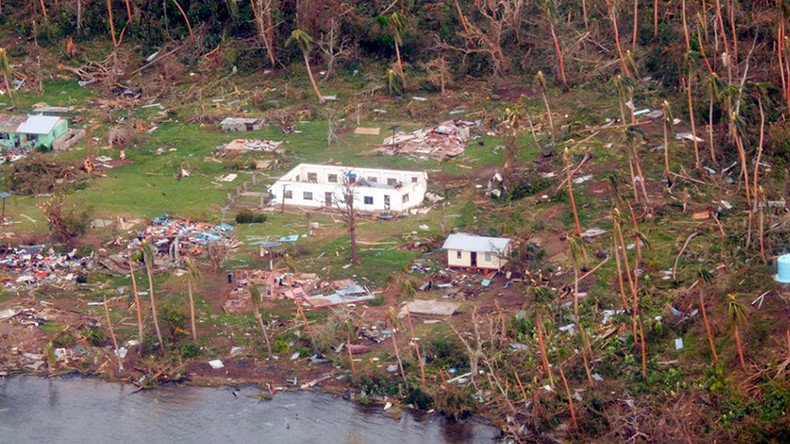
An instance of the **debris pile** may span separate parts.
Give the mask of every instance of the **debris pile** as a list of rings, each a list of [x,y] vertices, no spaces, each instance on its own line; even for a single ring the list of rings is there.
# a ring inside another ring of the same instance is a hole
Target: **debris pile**
[[[390,155],[405,155],[438,159],[445,159],[455,157],[463,153],[470,139],[470,133],[473,128],[479,127],[480,122],[457,120],[450,120],[431,127],[423,128],[407,134],[400,132],[384,140],[378,151]]]
[[[77,251],[73,250],[68,253],[57,253],[51,248],[47,249],[43,244],[34,246],[22,246],[0,250],[0,273],[14,276],[10,277],[0,276],[0,281],[6,289],[13,290],[21,286],[33,287],[44,284],[62,285],[76,282],[78,274],[89,269],[93,265],[89,257],[80,258],[76,256]]]
[[[246,152],[272,153],[279,154],[284,154],[285,150],[280,146],[284,143],[281,141],[275,141],[264,139],[236,139],[223,146],[218,147],[216,151],[220,154],[240,154]]]
[[[236,279],[235,285],[223,306],[224,311],[236,313],[248,310],[251,306],[250,285],[258,286],[264,296],[273,299],[291,299],[297,301],[306,308],[321,308],[363,302],[374,298],[368,289],[359,285],[354,281],[350,279],[331,281],[324,280],[314,273],[293,273],[282,270],[267,271],[263,270],[239,270],[234,272]]]
[[[220,242],[228,249],[236,248],[239,244],[230,234],[233,230],[233,226],[225,223],[218,225],[175,218],[166,215],[162,215],[155,218],[149,226],[137,233],[136,237],[128,243],[126,252],[104,258],[99,262],[107,268],[118,273],[128,273],[129,269],[128,261],[131,252],[137,251],[145,240],[150,242],[155,255],[154,260],[155,268],[169,268],[180,265],[182,257],[203,255],[206,251],[209,244]]]

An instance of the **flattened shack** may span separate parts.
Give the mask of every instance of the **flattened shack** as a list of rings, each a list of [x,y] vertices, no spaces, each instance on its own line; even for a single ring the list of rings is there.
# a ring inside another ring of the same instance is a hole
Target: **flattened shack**
[[[56,116],[34,115],[25,116],[19,115],[0,114],[0,146],[8,151],[17,148],[25,148],[29,149],[43,147],[51,150],[54,142],[68,132],[68,122],[64,119]]]
[[[449,235],[441,249],[447,250],[448,267],[490,270],[498,270],[508,262],[506,258],[509,256],[511,239],[505,238],[489,237],[460,233]]]

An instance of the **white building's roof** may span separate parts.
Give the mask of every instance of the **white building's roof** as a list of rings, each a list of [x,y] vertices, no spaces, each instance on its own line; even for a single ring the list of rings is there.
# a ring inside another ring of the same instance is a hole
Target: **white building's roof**
[[[487,252],[500,253],[504,251],[512,240],[505,238],[489,237],[473,235],[461,233],[456,233],[448,236],[442,248],[446,250],[457,250],[475,252]]]
[[[27,120],[20,125],[17,130],[18,133],[44,135],[49,134],[62,118],[55,116],[33,115],[28,117]]]

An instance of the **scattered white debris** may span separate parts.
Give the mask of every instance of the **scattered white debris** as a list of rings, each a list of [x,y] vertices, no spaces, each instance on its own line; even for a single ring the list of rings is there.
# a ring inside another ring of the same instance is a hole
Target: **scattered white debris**
[[[224,365],[222,361],[218,359],[214,360],[212,360],[208,362],[212,369],[220,369],[224,367]]]
[[[675,135],[675,139],[678,140],[684,140],[700,142],[704,142],[704,139],[694,135],[694,134],[687,132],[683,132],[685,133],[678,133]]]
[[[591,175],[586,175],[581,177],[580,177],[573,180],[574,184],[581,184],[588,181],[592,179],[594,177]]]

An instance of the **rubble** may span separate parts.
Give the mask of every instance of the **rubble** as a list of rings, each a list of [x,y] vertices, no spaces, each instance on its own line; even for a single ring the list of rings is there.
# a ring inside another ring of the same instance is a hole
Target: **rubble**
[[[286,151],[281,147],[283,143],[282,141],[274,141],[266,139],[236,139],[222,146],[217,148],[218,152],[232,153],[253,152],[260,152],[282,154]]]
[[[249,286],[254,285],[260,288],[266,297],[274,299],[291,299],[297,301],[306,308],[314,309],[362,302],[373,299],[373,295],[365,288],[350,279],[327,281],[312,273],[293,273],[282,270],[267,271],[263,270],[238,270],[233,273],[237,276],[236,287],[232,290],[223,306],[224,311],[232,313],[245,311],[249,309],[251,301]]]
[[[238,131],[242,132],[258,130],[262,129],[265,123],[262,119],[250,118],[228,117],[219,122],[222,129],[226,131]]]
[[[442,159],[456,157],[464,152],[470,138],[471,129],[479,127],[480,121],[449,120],[432,127],[423,128],[409,133],[400,132],[384,140],[379,151],[385,154],[394,155],[404,155]]]
[[[61,285],[75,283],[79,273],[92,268],[92,260],[88,257],[76,257],[77,250],[73,250],[68,253],[57,253],[51,248],[47,249],[45,245],[35,245],[33,246],[22,246],[11,248],[0,248],[0,273],[9,274],[15,278],[4,278],[0,275],[0,281],[6,289],[15,289],[19,286],[35,287],[44,284]]]

